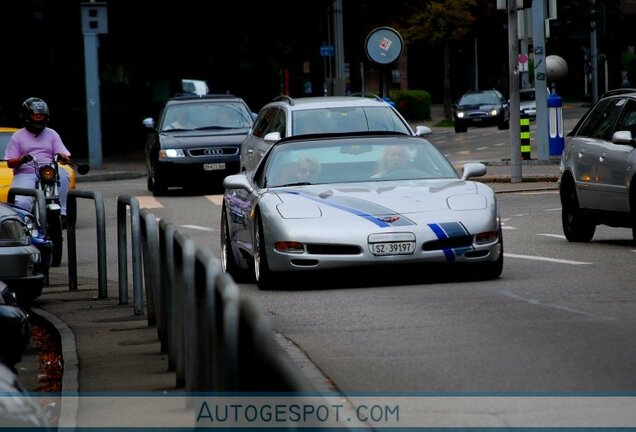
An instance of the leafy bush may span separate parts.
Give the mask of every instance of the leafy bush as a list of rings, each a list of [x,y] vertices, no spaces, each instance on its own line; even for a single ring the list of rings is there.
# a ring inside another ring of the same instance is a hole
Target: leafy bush
[[[396,103],[396,107],[401,114],[408,120],[431,120],[431,94],[423,90],[393,90],[389,92],[389,97]]]

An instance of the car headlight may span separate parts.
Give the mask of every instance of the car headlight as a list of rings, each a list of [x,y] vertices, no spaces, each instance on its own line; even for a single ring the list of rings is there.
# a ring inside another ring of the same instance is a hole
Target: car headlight
[[[496,116],[498,115],[498,111],[497,109],[493,109],[490,111],[490,115],[492,116]]]
[[[159,159],[165,159],[180,158],[185,157],[185,152],[181,149],[163,149],[159,151]]]
[[[35,220],[30,216],[26,215],[24,218],[24,221],[26,224],[29,232],[32,237],[36,237],[39,235],[40,231],[38,226]]]
[[[463,118],[465,115],[465,113],[463,112],[457,112],[457,117],[459,118]]]

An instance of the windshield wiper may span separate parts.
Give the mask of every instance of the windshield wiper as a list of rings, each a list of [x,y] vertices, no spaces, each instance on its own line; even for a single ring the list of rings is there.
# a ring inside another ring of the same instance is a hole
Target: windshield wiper
[[[205,130],[224,129],[234,129],[237,127],[220,126],[216,125],[214,126],[204,126],[195,128],[194,130]]]
[[[279,187],[298,186],[314,185],[312,184],[314,183],[304,181],[303,182],[299,182],[289,183],[277,186]]]

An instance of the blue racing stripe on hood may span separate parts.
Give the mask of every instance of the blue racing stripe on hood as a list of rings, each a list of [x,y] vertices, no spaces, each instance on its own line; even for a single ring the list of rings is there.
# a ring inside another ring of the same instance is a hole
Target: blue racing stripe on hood
[[[357,199],[355,200],[368,207],[372,207],[377,209],[378,213],[385,212],[387,216],[396,215],[401,223],[390,223],[375,215],[366,211],[361,210],[348,205],[342,204],[334,201],[338,197],[331,196],[328,198],[318,198],[314,196],[296,191],[287,191],[284,193],[294,194],[337,209],[356,215],[369,221],[380,227],[384,228],[398,225],[415,225],[415,223],[403,216],[388,209],[363,200]],[[355,201],[351,199],[347,199],[348,202]]]

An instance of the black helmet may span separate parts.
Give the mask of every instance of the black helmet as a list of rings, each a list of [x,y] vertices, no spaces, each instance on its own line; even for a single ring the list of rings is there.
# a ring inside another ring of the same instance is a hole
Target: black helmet
[[[32,133],[38,134],[47,126],[49,118],[49,108],[45,101],[39,98],[31,97],[24,101],[21,106],[20,115],[25,127]]]

